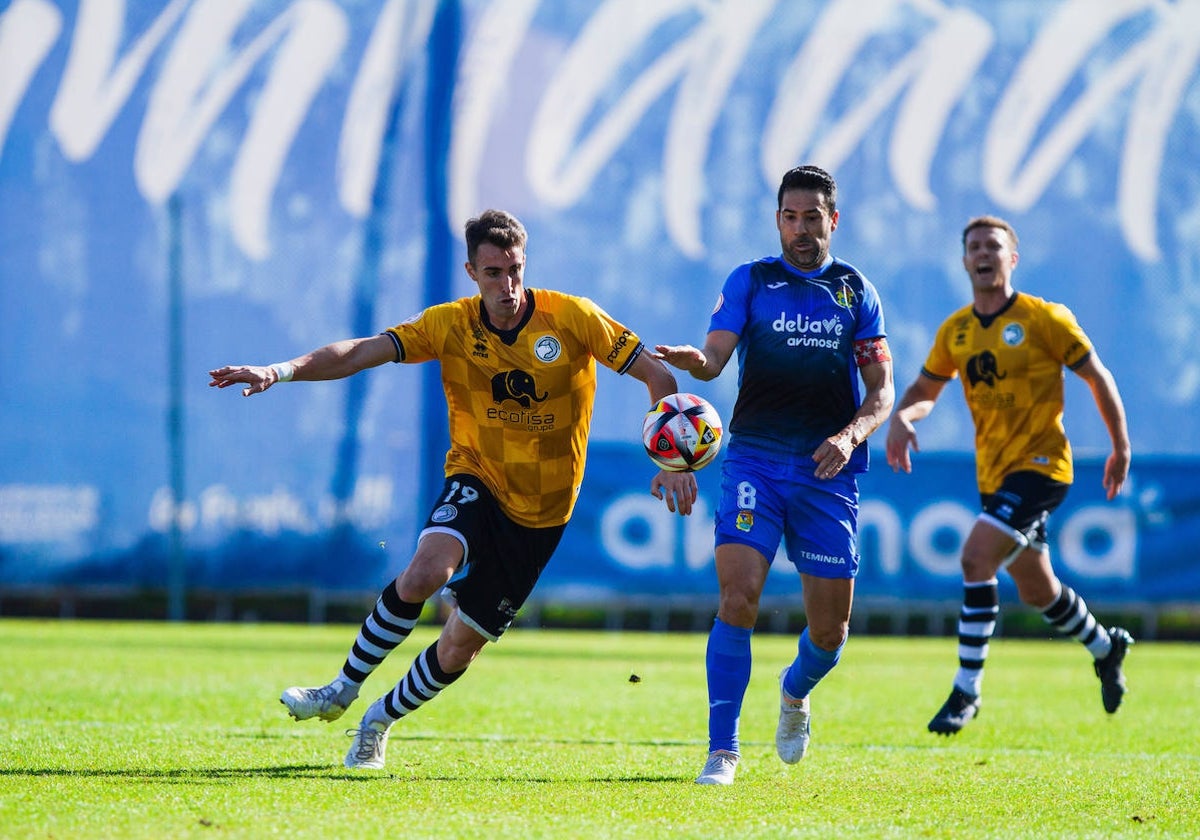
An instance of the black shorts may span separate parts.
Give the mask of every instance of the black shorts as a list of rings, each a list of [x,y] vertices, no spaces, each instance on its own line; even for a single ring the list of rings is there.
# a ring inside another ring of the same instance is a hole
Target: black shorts
[[[1030,471],[1009,473],[1004,479],[1000,488],[994,493],[981,495],[983,513],[1001,525],[1023,536],[1031,545],[1046,544],[1046,523],[1050,514],[1061,505],[1069,489],[1069,484],[1053,480],[1043,474]]]
[[[447,585],[445,594],[457,607],[464,622],[490,640],[495,641],[504,633],[529,595],[561,539],[565,525],[542,528],[527,527],[514,522],[503,512],[492,493],[477,477],[467,474],[457,474],[447,478],[443,491],[426,522],[422,533],[438,532],[453,535],[464,545],[463,563]]]

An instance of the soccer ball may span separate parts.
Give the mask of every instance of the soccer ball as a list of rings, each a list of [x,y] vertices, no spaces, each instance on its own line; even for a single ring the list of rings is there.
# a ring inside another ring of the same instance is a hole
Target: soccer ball
[[[651,408],[644,419],[642,436],[646,451],[653,462],[663,470],[677,472],[698,470],[711,463],[719,451],[723,433],[722,421],[714,407],[701,397],[686,393],[676,393],[662,399]]]

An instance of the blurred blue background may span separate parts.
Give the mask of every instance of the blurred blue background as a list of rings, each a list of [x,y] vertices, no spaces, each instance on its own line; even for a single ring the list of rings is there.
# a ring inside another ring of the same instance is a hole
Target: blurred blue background
[[[1128,409],[1136,463],[1126,494],[1106,503],[1099,479],[1109,440],[1087,389],[1069,376],[1067,426],[1080,462],[1076,486],[1052,525],[1059,571],[1090,597],[1114,601],[1200,601],[1194,546],[1200,529],[1200,358],[1195,349],[1200,297],[1200,3],[1098,0],[605,1],[179,0],[164,2],[12,0],[0,11],[0,582],[373,589],[404,566],[441,476],[445,411],[433,366],[379,368],[347,382],[287,385],[252,399],[208,389],[206,371],[223,364],[276,362],[339,338],[380,332],[432,302],[473,293],[459,233],[464,219],[490,206],[512,210],[529,228],[527,283],[590,296],[651,343],[701,342],[720,283],[735,264],[779,251],[773,216],[778,176],[795,163],[819,163],[839,178],[841,217],[833,251],[871,277],[883,298],[900,391],[917,373],[940,320],[970,299],[958,239],[967,217],[990,211],[1011,219],[1021,237],[1017,288],[1070,305],[1117,378]],[[689,520],[672,519],[647,492],[652,471],[638,444],[645,388],[602,371],[591,457],[577,516],[543,582],[542,596],[570,599],[714,592],[710,517],[719,470],[701,472],[701,510]],[[914,475],[892,476],[874,439],[874,470],[864,478],[862,596],[957,598],[957,550],[977,508],[969,420],[956,385],[923,426]],[[714,383],[680,382],[730,414],[737,383],[733,367]],[[790,566],[772,575],[768,593],[795,592]]]

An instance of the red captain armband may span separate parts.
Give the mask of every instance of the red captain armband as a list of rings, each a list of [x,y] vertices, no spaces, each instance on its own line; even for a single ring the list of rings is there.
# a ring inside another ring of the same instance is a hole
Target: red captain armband
[[[866,339],[854,341],[854,355],[857,366],[861,368],[871,364],[890,362],[892,359],[886,338],[881,337]]]

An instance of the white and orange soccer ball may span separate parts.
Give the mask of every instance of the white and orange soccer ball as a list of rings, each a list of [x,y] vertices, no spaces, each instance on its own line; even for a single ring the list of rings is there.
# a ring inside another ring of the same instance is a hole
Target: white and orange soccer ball
[[[646,452],[654,463],[664,470],[675,472],[699,470],[713,461],[720,449],[723,435],[723,424],[715,408],[705,399],[689,393],[677,393],[661,399],[648,411],[644,420],[642,436]]]

